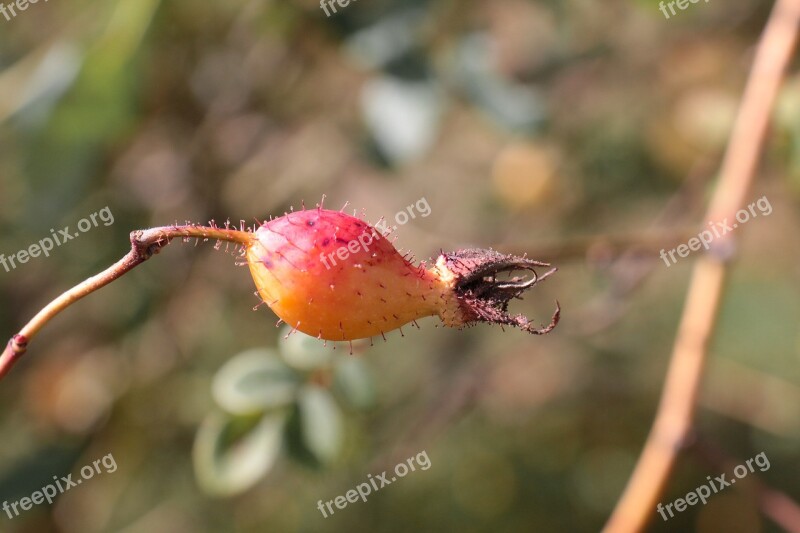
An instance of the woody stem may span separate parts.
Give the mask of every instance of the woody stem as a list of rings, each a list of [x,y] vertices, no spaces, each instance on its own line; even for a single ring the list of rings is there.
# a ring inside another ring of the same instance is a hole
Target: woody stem
[[[77,301],[103,287],[122,276],[157,253],[176,237],[226,241],[244,245],[250,242],[253,236],[250,232],[230,229],[192,225],[175,225],[134,231],[130,234],[131,250],[118,261],[103,271],[85,280],[58,296],[42,309],[15,335],[11,338],[0,356],[0,380],[4,377],[15,363],[24,355],[32,338],[52,319],[62,311]]]

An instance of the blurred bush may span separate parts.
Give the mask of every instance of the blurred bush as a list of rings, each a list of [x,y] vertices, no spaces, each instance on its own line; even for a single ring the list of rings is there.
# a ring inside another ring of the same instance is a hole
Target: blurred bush
[[[9,335],[54,296],[124,255],[130,230],[185,220],[252,222],[325,199],[326,206],[354,208],[374,223],[425,197],[432,211],[397,230],[397,245],[427,259],[443,249],[480,245],[554,260],[561,271],[514,309],[543,322],[558,297],[565,315],[555,334],[541,338],[484,326],[458,332],[435,327],[433,318],[369,347],[326,346],[272,327],[275,316],[255,303],[249,278],[230,250],[176,242],[136,271],[69,309],[40,334],[28,355],[1,386],[0,501],[17,499],[111,451],[120,469],[63,494],[53,507],[39,506],[0,525],[0,530],[76,532],[323,531],[598,531],[627,479],[652,421],[692,259],[666,269],[652,250],[608,248],[614,237],[670,234],[708,222],[699,219],[769,4],[748,0],[700,3],[666,21],[655,2],[493,0],[486,2],[355,0],[328,19],[315,1],[75,0],[69,3],[39,2],[0,26],[0,252],[7,256],[107,205],[116,223],[93,230],[12,271],[0,270],[0,322]],[[798,85],[795,71],[775,111],[775,130],[752,198],[767,194],[775,213],[747,224],[724,307],[698,423],[699,432],[741,459],[765,451],[773,466],[761,478],[792,496],[800,494],[796,400],[800,395],[798,188]],[[734,490],[665,523],[654,522],[653,531],[773,531],[748,491]],[[327,519],[315,506],[424,449],[433,466]],[[720,472],[687,455],[663,498],[668,502]]]

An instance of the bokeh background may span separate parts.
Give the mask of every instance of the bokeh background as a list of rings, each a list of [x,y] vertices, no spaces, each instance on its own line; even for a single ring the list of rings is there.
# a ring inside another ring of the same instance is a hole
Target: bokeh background
[[[355,209],[373,223],[425,198],[431,212],[397,229],[397,244],[422,259],[465,246],[491,247],[555,262],[560,271],[514,307],[545,324],[558,298],[564,318],[554,333],[541,338],[486,325],[460,331],[439,328],[432,317],[369,345],[322,347],[273,326],[277,317],[257,302],[247,269],[212,243],[174,243],[132,273],[69,309],[50,324],[0,387],[0,500],[15,500],[111,452],[119,467],[11,520],[0,514],[0,531],[79,532],[598,531],[617,500],[644,442],[656,408],[693,258],[667,268],[657,255],[697,232],[770,1],[736,0],[701,2],[666,20],[654,1],[355,1],[328,18],[314,1],[63,0],[33,4],[10,21],[0,19],[0,253],[10,255],[108,205],[115,219],[10,272],[0,269],[0,326],[7,337],[57,294],[114,262],[127,251],[130,230],[180,221],[252,222],[325,200],[327,207]],[[800,267],[800,74],[794,65],[780,98],[752,201],[766,194],[774,210],[739,229],[741,257],[733,270],[700,404],[697,439],[738,462],[765,451],[772,467],[758,478],[793,498],[800,498]],[[663,524],[654,511],[652,531],[779,531],[759,512],[751,483],[743,482]],[[316,502],[327,501],[424,450],[432,464],[325,519]],[[724,471],[687,451],[661,500],[667,503]],[[226,394],[240,394],[262,407],[226,413]],[[267,417],[280,422],[264,433]]]

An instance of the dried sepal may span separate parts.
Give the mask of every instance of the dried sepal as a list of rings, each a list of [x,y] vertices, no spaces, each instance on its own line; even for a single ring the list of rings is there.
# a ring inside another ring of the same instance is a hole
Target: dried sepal
[[[537,261],[527,258],[504,254],[493,250],[475,249],[466,249],[450,253],[442,253],[437,262],[437,268],[443,278],[449,279],[453,293],[458,302],[457,318],[453,326],[482,322],[514,326],[533,334],[540,335],[548,333],[558,324],[560,317],[560,305],[556,301],[556,308],[549,325],[538,328],[524,315],[509,315],[508,310],[509,302],[515,298],[521,298],[522,294],[557,271],[555,267],[540,276],[536,270],[537,267],[550,267],[549,263]],[[513,273],[522,270],[526,270],[533,274],[530,278],[515,276],[504,279],[498,279],[499,275]]]

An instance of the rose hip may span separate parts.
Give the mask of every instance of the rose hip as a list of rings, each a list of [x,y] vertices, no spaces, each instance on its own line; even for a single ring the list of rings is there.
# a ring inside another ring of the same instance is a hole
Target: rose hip
[[[341,212],[318,208],[294,212],[262,224],[246,247],[246,257],[260,296],[282,320],[301,332],[327,340],[350,340],[382,334],[422,317],[438,315],[447,326],[458,327],[480,321],[518,326],[532,333],[541,334],[549,332],[558,322],[559,310],[554,314],[550,326],[536,330],[525,317],[507,315],[508,302],[556,270],[536,278],[534,267],[548,264],[483,250],[465,250],[440,256],[433,268],[427,270],[410,262],[376,229],[360,219]],[[534,271],[534,278],[526,281],[516,277],[502,281],[496,278],[497,274],[520,269]]]

